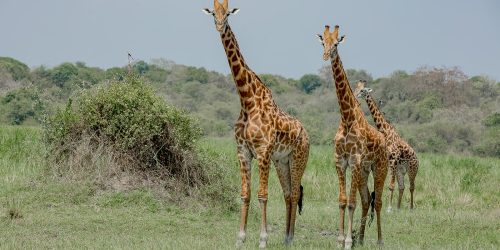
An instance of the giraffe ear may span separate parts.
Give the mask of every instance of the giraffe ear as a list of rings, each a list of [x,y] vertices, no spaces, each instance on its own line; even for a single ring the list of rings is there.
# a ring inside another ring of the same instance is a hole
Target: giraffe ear
[[[203,11],[203,12],[208,15],[214,15],[214,12],[207,8],[205,8],[201,10]]]
[[[241,10],[239,8],[235,8],[233,9],[227,13],[230,15],[235,15]]]
[[[372,92],[374,90],[370,88],[365,88],[365,89],[367,92],[368,93]]]
[[[338,40],[337,44],[340,44],[344,42],[345,40],[345,35],[341,36],[342,37]]]
[[[323,36],[319,34],[316,34],[317,37],[319,42],[323,44],[324,43],[323,38]]]

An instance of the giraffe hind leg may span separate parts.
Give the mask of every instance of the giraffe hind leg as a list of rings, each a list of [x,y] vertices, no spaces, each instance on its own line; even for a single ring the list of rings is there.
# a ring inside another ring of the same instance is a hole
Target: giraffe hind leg
[[[297,210],[299,207],[299,201],[300,203],[300,210],[302,207],[303,189],[301,185],[301,181],[307,164],[309,153],[309,142],[307,137],[303,137],[300,142],[297,148],[293,151],[292,156],[292,160],[290,164],[291,169],[290,170],[291,174],[290,175],[291,188],[292,192],[291,202],[290,221],[290,227],[286,237],[285,241],[288,246],[293,241],[294,235],[296,218]]]
[[[362,214],[360,227],[359,236],[359,241],[360,245],[363,245],[365,232],[365,227],[368,216],[368,212],[370,205],[370,195],[367,183],[369,172],[367,172],[363,171],[362,176],[362,180],[359,191],[361,197],[362,207]]]
[[[388,168],[391,169],[391,177],[389,187],[390,194],[390,198],[387,210],[387,212],[391,212],[392,211],[393,197],[395,185],[396,179],[396,172],[397,172],[395,164],[393,160],[391,160],[390,159]]]
[[[382,231],[381,222],[381,217],[382,199],[382,195],[384,187],[384,184],[387,173],[387,162],[384,158],[384,160],[380,160],[376,163],[376,167],[374,173],[373,172],[374,182],[375,200],[374,202],[377,220],[378,243],[379,245],[383,245]]]
[[[413,209],[414,207],[414,197],[415,183],[415,179],[417,174],[418,168],[418,163],[415,159],[414,161],[410,162],[409,169],[409,173],[410,191],[411,196],[410,203],[410,209]]]
[[[405,187],[404,183],[404,179],[405,173],[400,169],[398,169],[397,174],[397,178],[399,193],[398,198],[397,209],[400,210],[401,206],[401,202],[402,200]],[[398,168],[401,166],[397,166]]]
[[[275,166],[284,195],[284,199],[286,208],[286,212],[285,216],[286,220],[285,235],[285,243],[287,243],[288,235],[290,229],[291,211],[291,188],[290,165],[290,159],[281,159],[274,161]]]

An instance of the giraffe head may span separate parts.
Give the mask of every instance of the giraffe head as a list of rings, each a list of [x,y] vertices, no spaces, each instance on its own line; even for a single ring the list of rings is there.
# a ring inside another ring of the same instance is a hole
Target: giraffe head
[[[366,81],[362,80],[360,80],[357,84],[357,86],[355,90],[354,91],[354,95],[359,98],[365,98],[368,94],[368,93],[372,92],[372,90],[371,88],[367,88],[365,87]]]
[[[213,15],[217,31],[221,33],[225,32],[229,15],[234,14],[235,14],[239,11],[238,7],[231,10],[228,9],[228,0],[223,0],[225,1],[221,4],[218,0],[214,0],[214,8],[215,9],[211,10],[207,8],[203,9],[204,12],[209,15]]]
[[[324,48],[324,51],[323,58],[325,61],[329,59],[333,59],[338,55],[337,50],[337,45],[345,41],[345,36],[341,36],[339,40],[338,35],[339,26],[337,24],[334,28],[334,32],[330,32],[330,26],[326,25],[325,28],[324,33],[323,35],[317,34],[317,36],[319,40],[322,44]]]

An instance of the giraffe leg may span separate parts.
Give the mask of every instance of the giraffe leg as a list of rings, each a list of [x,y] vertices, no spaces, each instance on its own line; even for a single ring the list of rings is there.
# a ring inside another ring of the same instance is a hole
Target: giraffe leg
[[[240,245],[244,243],[246,238],[246,230],[249,206],[251,194],[251,159],[247,150],[242,146],[238,146],[238,157],[240,165],[240,172],[242,180],[242,184],[241,195],[242,203],[240,221],[240,228],[236,245]]]
[[[378,242],[379,245],[383,245],[382,231],[381,224],[381,217],[382,199],[382,195],[384,187],[384,184],[387,173],[387,161],[383,160],[379,160],[376,164],[376,168],[374,172],[374,184],[375,198],[375,202],[374,202],[377,219]]]
[[[359,242],[362,246],[364,241],[365,227],[368,215],[368,212],[370,204],[370,195],[367,183],[368,179],[369,172],[362,171],[362,179],[360,185],[359,192],[361,197],[362,207],[362,213],[360,229],[359,234]]]
[[[293,241],[294,235],[295,224],[297,212],[298,204],[301,194],[300,185],[301,187],[301,180],[307,163],[309,152],[309,143],[307,138],[303,138],[299,147],[295,149],[292,155],[292,161],[290,165],[291,169],[291,180],[292,192],[290,218],[290,226],[289,230],[287,234],[286,243],[289,244]]]
[[[286,213],[285,216],[286,220],[285,239],[285,244],[287,243],[288,235],[290,229],[291,209],[291,190],[290,163],[289,159],[282,159],[274,161],[274,162],[279,179],[283,190],[286,209]]]
[[[410,191],[411,195],[410,204],[410,209],[413,209],[414,207],[414,195],[415,183],[415,179],[417,174],[418,168],[418,162],[416,161],[412,161],[409,166],[409,171]]]
[[[258,159],[259,163],[259,177],[260,181],[259,186],[258,197],[261,210],[261,226],[260,237],[259,248],[266,248],[267,246],[268,235],[267,228],[267,210],[268,188],[269,167],[270,163],[270,151],[271,150],[267,149],[260,152]]]
[[[391,160],[390,159],[388,168],[391,169],[391,178],[389,186],[390,194],[390,199],[389,204],[387,210],[387,212],[392,212],[393,196],[395,186],[396,176],[396,171],[395,161]]]
[[[346,187],[346,174],[345,172],[346,168],[346,164],[344,160],[339,159],[339,154],[335,153],[336,165],[336,169],[338,177],[339,185],[339,199],[338,197],[340,213],[339,217],[339,234],[337,240],[339,246],[342,247],[344,246],[345,236],[344,229],[345,213],[345,209],[347,204]]]
[[[399,211],[401,207],[401,203],[404,191],[405,186],[404,183],[404,172],[402,171],[397,171],[397,177],[399,193],[397,207],[397,208]]]
[[[353,223],[353,216],[355,211],[356,205],[356,199],[357,191],[360,186],[361,178],[361,167],[360,162],[361,164],[360,156],[357,156],[355,161],[352,163],[354,163],[351,167],[352,171],[351,186],[349,194],[348,207],[348,228],[346,237],[345,242],[345,249],[351,249],[353,242],[353,235],[352,231]]]

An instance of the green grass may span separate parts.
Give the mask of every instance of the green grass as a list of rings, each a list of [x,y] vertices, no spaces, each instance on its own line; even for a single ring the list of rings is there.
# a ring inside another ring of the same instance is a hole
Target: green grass
[[[45,150],[41,138],[41,132],[35,128],[0,127],[0,248],[16,249],[37,248],[81,248],[124,249],[150,248],[177,249],[233,249],[239,225],[239,212],[222,209],[216,205],[209,207],[195,201],[181,205],[172,204],[155,196],[151,191],[144,189],[128,192],[103,192],[88,184],[60,180],[47,175],[44,159]],[[409,193],[406,189],[402,210],[391,213],[385,213],[388,195],[387,188],[384,192],[383,230],[386,249],[498,249],[500,245],[500,159],[492,159],[445,155],[420,154],[420,168],[416,183],[416,210],[408,211]],[[332,162],[332,148],[313,146],[311,150],[310,160],[303,181],[305,189],[304,214],[298,217],[295,241],[291,249],[330,249],[336,247],[335,238],[338,227],[337,178]],[[272,170],[269,189],[268,218],[270,232],[269,249],[285,249],[282,243],[284,226],[284,205],[275,170]],[[239,187],[240,178],[233,139],[205,139],[200,145],[208,150],[219,153],[231,162],[232,184]],[[253,195],[248,225],[248,238],[243,249],[256,249],[258,244],[260,218],[257,199]],[[367,230],[365,246],[357,249],[370,249],[376,246],[376,230],[374,225]],[[258,171],[255,166],[252,171],[254,195],[258,186]],[[358,227],[360,210],[358,206],[355,218]]]

